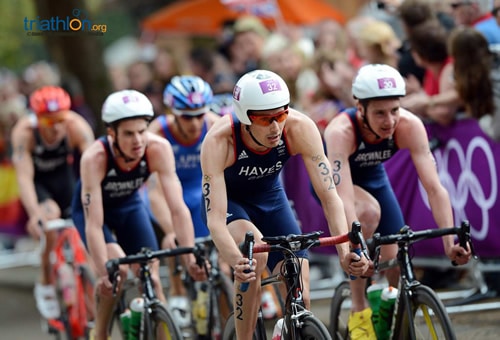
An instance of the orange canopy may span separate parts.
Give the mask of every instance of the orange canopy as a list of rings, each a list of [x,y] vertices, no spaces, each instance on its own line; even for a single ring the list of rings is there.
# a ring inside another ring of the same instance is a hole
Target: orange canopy
[[[240,13],[234,11],[222,4],[220,0],[183,0],[164,7],[143,20],[142,25],[142,29],[156,32],[161,31],[183,33],[194,35],[214,36],[221,33],[224,23],[238,18],[247,13]],[[304,25],[309,25],[314,24],[324,19],[332,19],[343,24],[345,20],[344,16],[329,4],[319,0],[276,0],[279,7],[281,18],[262,18],[262,21],[269,27],[275,27],[280,20],[287,24]]]

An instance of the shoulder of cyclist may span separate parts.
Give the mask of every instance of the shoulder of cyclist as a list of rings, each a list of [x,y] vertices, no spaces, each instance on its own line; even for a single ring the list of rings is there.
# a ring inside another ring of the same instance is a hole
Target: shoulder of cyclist
[[[93,131],[89,123],[79,114],[75,112],[70,110],[68,112],[68,116],[66,125],[68,137],[72,147],[78,148],[82,152],[90,146],[95,139]]]

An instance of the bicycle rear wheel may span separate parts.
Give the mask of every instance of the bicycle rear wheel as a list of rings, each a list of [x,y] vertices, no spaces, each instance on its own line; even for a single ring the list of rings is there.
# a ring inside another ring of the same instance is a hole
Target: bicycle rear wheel
[[[400,324],[395,324],[393,339],[415,339],[420,340],[427,339],[440,340],[444,339],[449,340],[456,339],[451,322],[444,306],[432,289],[424,285],[421,285],[414,288],[411,298],[412,310],[412,314],[410,317],[403,305],[398,306],[398,315],[400,315]],[[410,323],[413,323],[415,330],[415,334],[413,337],[410,333]]]
[[[313,340],[318,339],[327,340],[332,339],[329,332],[327,328],[320,320],[313,316],[311,315],[305,317],[302,321],[302,326],[299,331],[300,337],[301,340]]]
[[[174,321],[173,317],[170,313],[164,306],[160,304],[155,305],[150,308],[152,309],[150,314],[143,314],[144,320],[144,335],[143,339],[148,340],[182,340],[183,338],[182,334],[179,328]]]
[[[351,305],[351,294],[350,285],[348,281],[344,281],[338,285],[334,292],[333,298],[332,298],[330,306],[330,322],[329,329],[332,339],[337,340],[344,340],[349,339],[348,321],[350,313]]]

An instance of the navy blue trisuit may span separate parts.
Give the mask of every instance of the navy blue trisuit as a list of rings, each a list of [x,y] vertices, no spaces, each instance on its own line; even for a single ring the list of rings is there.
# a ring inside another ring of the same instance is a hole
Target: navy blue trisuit
[[[381,218],[377,230],[381,235],[385,235],[397,233],[404,225],[404,218],[398,201],[395,195],[385,169],[382,163],[392,157],[399,149],[396,142],[393,138],[384,139],[377,143],[369,143],[362,138],[361,130],[356,118],[357,108],[350,108],[345,110],[342,114],[347,114],[351,121],[356,135],[356,149],[354,153],[350,155],[349,160],[353,184],[362,188],[368,192],[378,201],[381,208]]]
[[[129,171],[122,170],[116,163],[107,137],[103,136],[98,139],[104,146],[107,156],[107,164],[106,175],[101,183],[104,219],[103,231],[106,243],[118,243],[127,255],[137,253],[144,247],[154,250],[158,250],[158,244],[149,214],[138,190],[151,174],[146,157],[146,153],[136,166]],[[85,231],[85,221],[81,197],[81,181],[78,180],[72,204],[72,217],[82,239],[88,249]]]
[[[241,124],[235,115],[231,113],[235,162],[224,171],[228,203],[226,225],[235,220],[242,219],[250,221],[255,225],[264,236],[276,236],[302,233],[290,205],[279,176],[284,165],[290,157],[289,149],[286,138],[286,133],[284,129],[278,146],[262,152],[258,152],[249,148],[242,140],[241,131]],[[283,259],[283,255],[278,252],[270,252],[267,265],[272,271],[277,263]],[[299,257],[307,258],[309,254],[305,251],[298,252]],[[205,206],[203,204],[203,216],[206,220]]]
[[[75,175],[73,169],[74,154],[67,137],[64,137],[60,142],[50,145],[43,141],[39,131],[36,116],[33,115],[32,121],[34,137],[34,147],[31,153],[34,167],[34,184],[38,202],[40,203],[48,199],[54,200],[60,208],[62,218],[69,218],[71,215],[71,202],[75,184]]]

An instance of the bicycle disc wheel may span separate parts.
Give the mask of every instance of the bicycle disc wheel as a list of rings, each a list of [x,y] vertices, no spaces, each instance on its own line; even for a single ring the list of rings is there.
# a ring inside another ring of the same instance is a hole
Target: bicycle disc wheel
[[[332,339],[329,332],[327,328],[320,320],[313,316],[311,315],[305,317],[302,321],[302,326],[299,331],[300,337],[301,340],[307,340],[322,339],[327,340]]]
[[[444,339],[449,340],[456,339],[451,322],[444,306],[432,289],[423,285],[414,288],[411,299],[412,309],[412,315],[409,317],[403,305],[397,310],[401,312],[401,327],[395,327],[395,333],[393,338],[398,339],[412,339],[422,340],[426,339],[440,340]],[[409,326],[409,322],[413,322],[415,329],[415,337],[411,336]]]
[[[222,340],[237,340],[236,333],[234,315],[233,311],[226,321],[224,330],[222,338]],[[260,327],[263,327],[263,323],[261,323],[257,321],[256,329],[255,330],[252,339],[255,340],[265,340],[265,338],[263,338],[259,335],[263,331],[263,334],[265,334],[265,329],[261,330]]]
[[[174,321],[173,317],[170,313],[162,304],[157,304],[151,307],[151,313],[148,315],[143,315],[144,319],[144,335],[143,339],[148,340],[182,340],[183,338],[182,334],[179,328]]]
[[[329,329],[332,339],[337,340],[342,340],[349,339],[348,321],[350,313],[351,305],[351,294],[350,285],[348,281],[344,281],[338,285],[338,286],[335,290],[330,306],[330,322]]]

